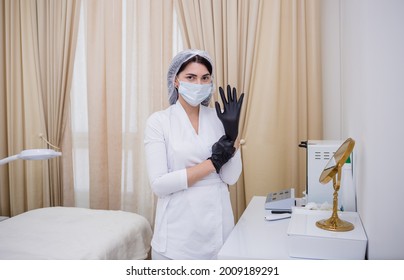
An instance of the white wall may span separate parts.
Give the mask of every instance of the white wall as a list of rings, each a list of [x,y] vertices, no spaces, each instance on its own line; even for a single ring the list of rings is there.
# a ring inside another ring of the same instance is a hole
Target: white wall
[[[323,126],[324,140],[337,140],[342,139],[341,112],[341,103],[340,62],[340,39],[339,41],[340,24],[339,1],[331,0],[322,0],[322,6],[321,33],[322,55],[321,53],[322,65],[323,93]]]
[[[325,114],[325,126],[340,124],[342,138],[352,137],[356,140],[354,169],[358,201],[358,207],[368,238],[368,250],[367,255],[369,259],[404,259],[404,218],[401,205],[404,195],[404,160],[404,92],[404,1],[398,0],[327,0],[323,2],[323,36],[328,41],[323,43],[324,85],[325,102],[340,99],[340,116]],[[339,59],[327,58],[337,53],[330,45],[339,47]],[[334,90],[335,84],[339,84],[340,92]],[[324,137],[334,137],[329,130]],[[337,21],[335,14],[340,15]],[[335,22],[339,22],[339,29]]]

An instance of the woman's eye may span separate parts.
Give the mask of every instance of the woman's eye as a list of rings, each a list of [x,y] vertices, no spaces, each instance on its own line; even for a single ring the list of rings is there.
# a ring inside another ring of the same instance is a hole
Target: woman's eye
[[[194,80],[194,76],[190,76],[186,77],[187,79],[191,81]]]

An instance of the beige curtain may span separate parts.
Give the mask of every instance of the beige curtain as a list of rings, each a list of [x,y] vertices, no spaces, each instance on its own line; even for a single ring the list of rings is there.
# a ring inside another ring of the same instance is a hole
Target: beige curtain
[[[245,91],[246,95],[240,126],[242,142],[243,173],[235,188],[231,188],[232,203],[236,219],[242,214],[246,205],[254,195],[262,195],[285,188],[295,187],[299,196],[305,187],[305,151],[300,151],[298,147],[299,140],[314,139],[322,139],[321,86],[319,19],[319,1],[313,0],[223,1],[219,0],[203,1],[176,0],[176,6],[183,32],[184,45],[189,48],[205,48],[214,58],[216,69],[216,86],[230,84],[236,86],[240,93]]]
[[[301,140],[314,139],[322,139],[322,109],[321,86],[320,33],[320,0],[264,1],[261,11],[259,34],[257,45],[258,50],[255,63],[247,105],[247,110],[243,133],[246,143],[243,147],[244,173],[247,200],[256,195],[265,195],[269,192],[292,187],[296,188],[296,193],[299,198],[306,185],[305,151],[297,147]]]
[[[123,132],[123,169],[122,192],[125,199],[122,206],[124,210],[141,213],[152,222],[154,218],[154,212],[155,198],[150,187],[145,164],[143,139],[146,120],[153,112],[169,107],[168,99],[166,75],[169,64],[173,56],[173,1],[162,0],[146,1],[139,0],[135,1],[127,1],[126,14],[125,79],[123,116],[124,120]]]
[[[66,194],[65,205],[74,206],[83,206],[98,209],[111,209],[116,210],[121,208],[121,198],[122,122],[122,1],[107,0],[103,1],[91,0],[84,0],[82,6],[81,25],[84,40],[83,45],[84,61],[76,61],[75,68],[84,68],[80,73],[76,71],[75,75],[84,74],[85,87],[77,88],[72,94],[84,96],[86,108],[72,108],[73,117],[79,115],[79,122],[87,121],[86,131],[73,128],[74,124],[69,123],[69,131],[65,136],[64,142],[73,150],[73,162],[71,167],[74,172],[65,172],[63,180],[68,187],[63,190]],[[84,192],[80,181],[77,177],[79,172],[86,172],[86,183]],[[77,200],[84,199],[79,197],[83,192],[88,200],[84,205],[77,204]],[[83,168],[82,163],[83,157],[80,153],[85,152],[87,165]],[[85,112],[77,111],[81,109]],[[81,190],[76,188],[81,186]]]
[[[87,89],[89,132],[89,153],[90,207],[98,209],[120,209],[121,202],[120,189],[121,176],[122,138],[121,130],[122,124],[121,112],[122,72],[122,2],[110,0],[102,1],[92,0],[85,2],[85,13],[87,18],[85,30],[86,34],[87,74]]]
[[[1,79],[1,123],[0,127],[2,136],[0,145],[2,148],[0,157],[19,153],[22,149],[49,147],[38,135],[42,135],[56,146],[60,146],[68,109],[68,100],[73,66],[79,6],[80,1],[52,1],[48,0],[26,1],[6,1],[1,2],[1,12],[2,48],[1,57],[4,74]],[[0,193],[1,197],[1,214],[12,216],[31,209],[62,204],[62,196],[61,165],[60,158],[47,161],[17,161],[0,167],[1,177]]]
[[[72,91],[73,101],[72,118],[71,135],[74,161],[73,165],[75,186],[74,190],[65,190],[71,194],[69,204],[93,208],[118,209],[139,213],[152,222],[154,217],[154,197],[150,187],[145,166],[143,136],[145,121],[152,113],[168,106],[168,99],[166,81],[166,72],[173,55],[173,1],[161,0],[148,1],[138,0],[117,1],[109,0],[100,1],[84,0],[82,23],[85,31],[83,35],[85,43],[84,62],[76,61],[76,67],[84,69],[84,86],[79,86]],[[85,96],[86,102],[85,113],[77,111],[81,103],[73,100]],[[88,122],[79,128],[75,122]],[[87,167],[89,175],[88,183],[85,175]],[[64,181],[71,181],[67,176]]]

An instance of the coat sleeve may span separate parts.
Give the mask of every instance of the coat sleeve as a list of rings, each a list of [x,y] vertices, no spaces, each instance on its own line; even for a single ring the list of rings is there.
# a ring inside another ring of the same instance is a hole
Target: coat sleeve
[[[145,143],[145,152],[148,175],[152,190],[159,197],[163,197],[175,192],[187,189],[187,176],[186,169],[177,170],[172,172],[169,172],[166,146],[164,134],[164,125],[169,125],[164,123],[164,117],[155,112],[154,114],[150,116],[146,124],[144,145]]]
[[[242,168],[241,153],[239,148],[234,155],[227,163],[223,165],[219,173],[220,176],[222,180],[223,181],[227,184],[232,185],[236,183],[239,178],[240,174],[241,174]]]

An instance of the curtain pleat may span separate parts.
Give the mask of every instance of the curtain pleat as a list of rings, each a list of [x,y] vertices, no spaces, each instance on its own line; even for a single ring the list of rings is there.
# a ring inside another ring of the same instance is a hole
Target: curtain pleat
[[[7,78],[8,77],[7,70],[8,60],[7,51],[10,41],[6,40],[7,36],[7,23],[9,19],[6,16],[6,2],[1,0],[0,5],[0,75],[0,158],[4,158],[8,156],[8,136],[7,122],[8,118],[7,101],[7,89],[8,85]],[[10,215],[10,199],[9,201],[10,194],[8,170],[8,165],[0,166],[0,215]]]

